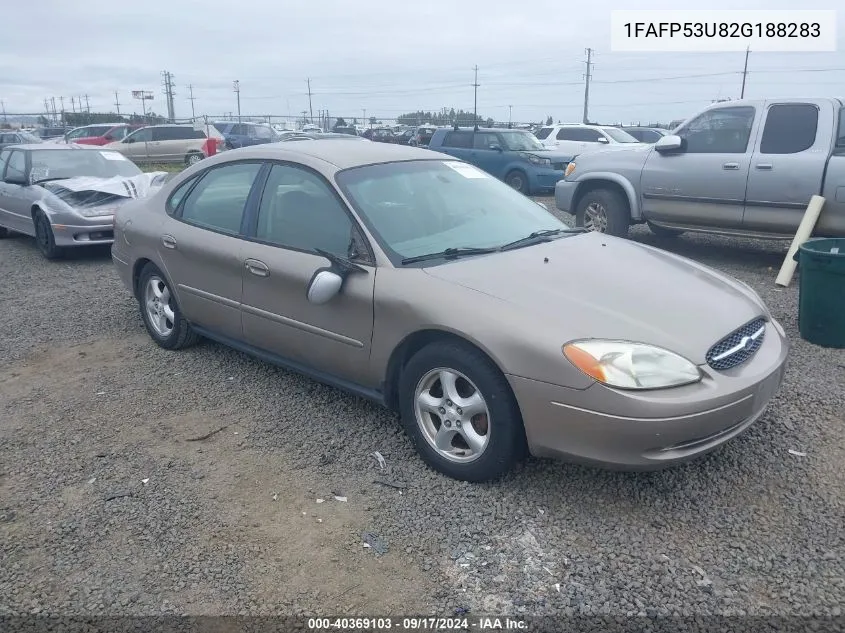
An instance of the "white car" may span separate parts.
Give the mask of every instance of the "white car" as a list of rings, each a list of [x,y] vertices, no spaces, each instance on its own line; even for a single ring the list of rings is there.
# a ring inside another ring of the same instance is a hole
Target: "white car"
[[[576,155],[607,148],[615,148],[632,147],[645,145],[620,128],[579,124],[556,124],[558,125],[545,126],[536,131],[535,135],[541,143],[547,147]]]

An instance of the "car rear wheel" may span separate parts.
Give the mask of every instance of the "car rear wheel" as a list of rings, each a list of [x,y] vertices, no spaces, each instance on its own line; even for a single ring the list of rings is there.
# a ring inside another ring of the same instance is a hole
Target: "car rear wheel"
[[[455,479],[474,482],[486,481],[497,478],[509,471],[517,460],[525,455],[525,436],[519,409],[505,377],[485,355],[469,345],[449,341],[431,344],[416,353],[405,366],[400,379],[400,412],[407,434],[424,461],[432,468]]]
[[[579,202],[576,211],[576,225],[590,230],[607,234],[618,237],[623,237],[627,235],[630,223],[630,215],[626,201],[618,192],[608,189],[596,189],[586,193]]]
[[[526,176],[523,172],[515,170],[508,173],[505,179],[506,184],[526,195],[529,195],[529,189],[528,180]]]
[[[190,167],[196,164],[204,159],[204,155],[200,153],[196,152],[192,152],[187,154],[185,160],[185,164]]]
[[[654,235],[659,237],[666,238],[676,237],[682,235],[685,231],[674,229],[672,229],[656,225],[650,222],[646,222],[650,230]]]
[[[42,211],[37,211],[34,218],[36,244],[39,250],[46,259],[53,260],[60,258],[63,254],[63,250],[56,246],[53,232],[49,221]]]
[[[199,337],[189,324],[182,316],[177,302],[165,277],[154,264],[150,263],[143,268],[139,279],[138,298],[142,319],[149,334],[158,345],[166,349],[175,350],[190,346],[196,343]]]

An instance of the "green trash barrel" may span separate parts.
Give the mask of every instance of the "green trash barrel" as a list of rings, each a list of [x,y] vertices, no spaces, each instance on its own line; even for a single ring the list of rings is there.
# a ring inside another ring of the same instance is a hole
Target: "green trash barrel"
[[[799,262],[799,332],[801,337],[809,342],[828,348],[845,348],[845,238],[816,238],[808,240],[800,246],[794,258]]]

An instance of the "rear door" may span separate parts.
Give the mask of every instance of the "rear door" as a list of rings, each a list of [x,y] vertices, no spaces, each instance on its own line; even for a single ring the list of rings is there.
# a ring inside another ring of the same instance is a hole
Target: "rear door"
[[[303,166],[289,163],[275,163],[269,173],[251,235],[240,250],[243,285],[242,309],[244,339],[251,345],[325,373],[354,382],[360,377],[369,360],[374,314],[373,294],[376,271],[368,248],[353,217],[332,186],[319,174]],[[325,304],[313,304],[307,300],[308,285],[318,270],[327,268],[331,262],[317,253],[318,248],[361,265],[364,272],[353,272],[347,277],[340,293]]]
[[[188,320],[225,337],[240,340],[242,335],[240,306],[242,290],[242,281],[240,252],[242,245],[242,219],[262,164],[256,161],[243,161],[212,168],[182,186],[170,198],[179,200],[160,227],[159,253],[171,282],[175,285],[182,311]]]
[[[172,126],[152,127],[152,139],[148,146],[149,150],[149,155],[151,162],[175,162],[179,155],[183,140],[178,127]]]
[[[452,130],[445,133],[441,147],[434,148],[438,150],[463,160],[470,161],[473,148],[473,132],[468,130]]]
[[[830,123],[836,119],[832,104],[819,100],[809,100],[800,103],[780,103],[772,101],[766,103],[762,131],[758,136],[751,161],[742,227],[751,231],[770,233],[795,233],[811,197],[820,193],[835,129]]]

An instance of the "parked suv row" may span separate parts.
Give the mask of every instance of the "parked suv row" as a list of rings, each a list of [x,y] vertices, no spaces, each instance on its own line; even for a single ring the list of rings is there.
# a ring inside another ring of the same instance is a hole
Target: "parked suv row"
[[[623,130],[614,127],[573,124],[559,124],[540,128],[534,135],[547,147],[557,149],[575,155],[606,148],[618,148],[635,146],[641,142]]]

